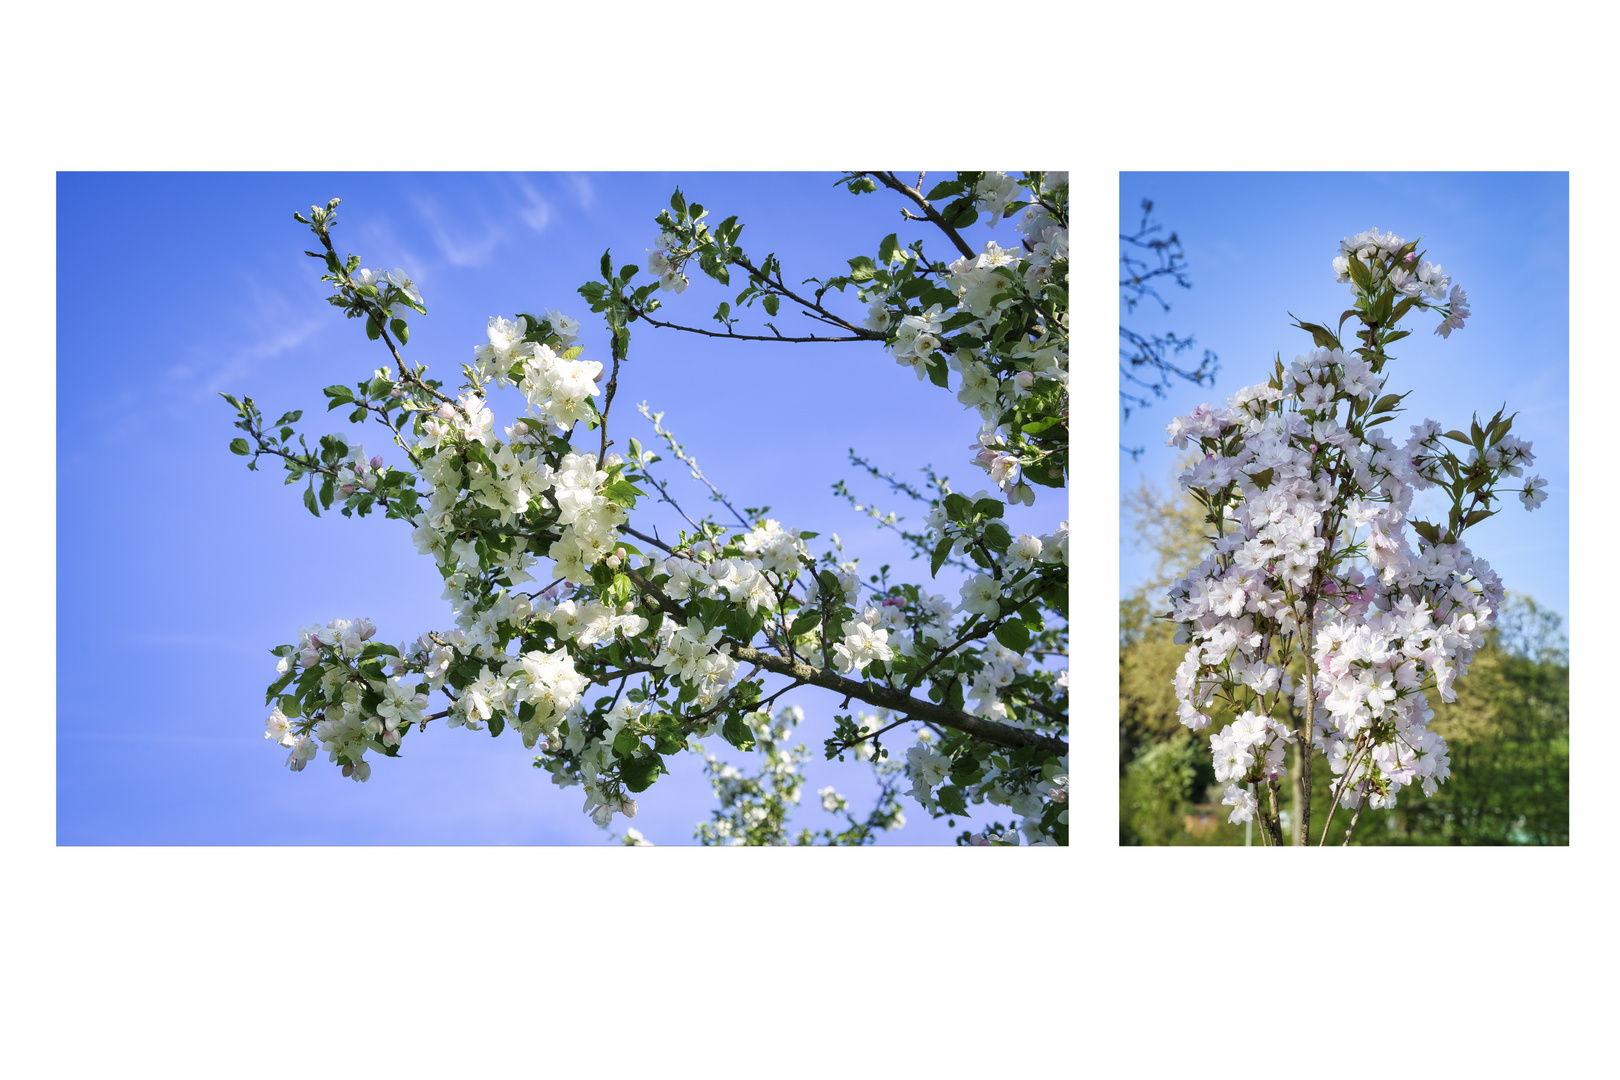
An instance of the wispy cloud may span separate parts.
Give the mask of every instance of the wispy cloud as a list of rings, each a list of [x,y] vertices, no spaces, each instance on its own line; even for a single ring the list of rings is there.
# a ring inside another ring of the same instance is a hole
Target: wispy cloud
[[[412,197],[412,202],[443,260],[453,267],[479,267],[509,237],[505,226],[485,220],[481,235],[469,235],[458,223],[450,221],[442,214],[436,201],[429,197],[418,195]]]
[[[523,195],[523,201],[517,208],[517,214],[534,232],[543,232],[552,217],[552,205],[522,175],[512,176],[513,183]]]
[[[590,180],[586,175],[577,173],[564,174],[562,179],[568,186],[575,201],[581,209],[588,209],[594,201],[595,197],[594,188]]]
[[[266,362],[304,343],[330,321],[324,306],[310,305],[307,287],[299,290],[296,296],[250,275],[244,283],[245,302],[238,319],[239,326],[223,347],[214,342],[192,345],[189,357],[165,369],[166,396],[178,405],[216,396],[220,392],[239,388],[250,374]]]

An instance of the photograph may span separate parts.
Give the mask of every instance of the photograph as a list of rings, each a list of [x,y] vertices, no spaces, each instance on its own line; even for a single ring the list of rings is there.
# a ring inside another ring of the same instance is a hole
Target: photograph
[[[98,475],[96,501],[60,492],[58,559],[97,568],[57,581],[61,612],[97,611],[97,664],[64,647],[57,733],[57,843],[64,845],[1066,845],[1068,837],[1068,181],[1066,173],[60,173],[57,182],[59,291],[70,297],[88,267],[116,267],[123,284],[98,296],[95,320],[116,330],[116,346],[74,350],[86,313],[63,303],[58,463],[64,477]]]
[[[1120,173],[1119,189],[1120,389],[1119,841],[1120,845],[1567,845],[1569,841],[1569,178],[1567,173]]]

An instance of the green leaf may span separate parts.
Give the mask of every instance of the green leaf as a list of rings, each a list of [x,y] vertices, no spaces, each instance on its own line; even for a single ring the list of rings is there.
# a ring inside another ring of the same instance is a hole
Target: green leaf
[[[941,539],[932,553],[931,562],[931,576],[936,577],[939,570],[949,555],[954,542],[953,538],[946,537]]]
[[[505,720],[501,713],[496,712],[491,715],[487,722],[489,731],[492,738],[500,735],[504,729],[505,725]]]
[[[619,758],[627,760],[633,757],[637,750],[641,749],[641,742],[637,735],[627,727],[618,732],[612,744],[613,753]]]
[[[1375,403],[1370,411],[1371,415],[1386,412],[1392,410],[1402,399],[1405,395],[1393,394],[1387,394],[1382,397]]]
[[[243,456],[247,456],[251,453],[251,449],[247,441],[241,438],[237,438],[232,440],[229,446],[230,450],[235,454]]]
[[[1323,348],[1342,348],[1338,338],[1325,328],[1316,324],[1296,321],[1296,325],[1311,334],[1316,345]]]
[[[935,185],[924,197],[930,202],[959,194],[963,191],[964,185],[960,180],[948,180]]]
[[[277,679],[267,690],[265,700],[266,706],[299,674],[294,670],[290,670]]]
[[[670,198],[670,204],[672,208],[677,216],[685,214],[687,210],[687,204],[683,196],[678,187],[677,187]]]
[[[1391,311],[1394,293],[1390,291],[1382,291],[1368,313],[1369,320],[1381,326],[1387,324]]]
[[[603,489],[602,495],[610,501],[627,509],[634,508],[638,496],[646,495],[643,491],[628,481],[619,480]]]
[[[848,260],[851,271],[849,275],[850,281],[861,282],[872,279],[876,272],[876,267],[872,259],[866,256],[859,256]]]
[[[999,500],[987,498],[977,500],[972,505],[973,513],[992,518],[998,518],[1003,516],[1003,505]]]
[[[395,318],[390,321],[390,328],[398,339],[401,344],[407,344],[409,336],[409,327],[403,319]]]
[[[789,630],[791,636],[798,637],[819,626],[821,618],[819,609],[812,608],[801,613],[791,624]]]
[[[303,500],[305,505],[315,516],[319,517],[319,510],[314,490],[312,481],[311,486],[306,489]]]
[[[1370,271],[1364,263],[1359,258],[1352,254],[1347,258],[1349,273],[1353,281],[1363,294],[1370,292],[1371,288],[1371,280]]]
[[[661,765],[661,758],[654,753],[647,756],[632,759],[621,766],[620,773],[625,787],[633,793],[638,793],[647,789],[657,778]]]
[[[1025,469],[1022,474],[1024,480],[1030,483],[1049,487],[1060,488],[1064,486],[1064,474],[1056,459],[1050,458],[1038,467]]]
[[[881,241],[879,251],[879,261],[886,266],[895,262],[896,253],[900,250],[896,233],[890,233]]]
[[[345,385],[333,385],[323,389],[322,394],[329,398],[328,412],[342,405],[350,404],[355,400],[351,388]]]
[[[767,294],[762,299],[762,304],[768,314],[774,316],[778,314],[780,303],[780,298],[774,294]]]
[[[948,389],[948,368],[946,360],[939,352],[932,354],[926,364],[926,369],[930,382],[939,387]]]
[[[755,744],[755,737],[753,732],[741,718],[739,714],[732,714],[724,723],[721,733],[723,738],[737,749],[745,751],[752,750]]]
[[[1030,645],[1030,632],[1022,621],[1014,620],[1002,624],[995,629],[994,636],[1002,646],[1017,653],[1023,653]]]
[[[943,811],[955,816],[969,816],[966,806],[962,789],[953,785],[941,787],[934,797]]]
[[[1496,514],[1497,510],[1477,509],[1468,514],[1463,523],[1465,527],[1472,526]]]

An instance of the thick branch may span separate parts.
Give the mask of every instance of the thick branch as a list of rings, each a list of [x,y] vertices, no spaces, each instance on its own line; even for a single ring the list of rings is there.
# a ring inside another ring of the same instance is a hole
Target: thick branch
[[[919,700],[892,688],[847,678],[827,669],[772,655],[745,644],[736,644],[732,655],[739,660],[772,672],[895,712],[917,721],[934,723],[962,731],[984,741],[1011,748],[1038,746],[1060,756],[1068,754],[1068,744],[1062,740],[976,717],[926,700]],[[637,571],[626,568],[627,577],[665,613],[683,619],[688,617],[683,609]]]
[[[902,714],[913,720],[930,721],[965,732],[984,741],[1012,748],[1031,745],[1040,747],[1061,756],[1068,753],[1068,744],[1058,739],[976,717],[927,701],[922,701],[890,688],[848,678],[827,670],[777,657],[742,644],[733,650],[737,658],[778,674],[787,676]]]

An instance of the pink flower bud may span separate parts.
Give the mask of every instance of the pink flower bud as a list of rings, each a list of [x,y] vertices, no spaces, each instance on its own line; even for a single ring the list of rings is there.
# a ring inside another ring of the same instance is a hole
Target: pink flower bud
[[[354,485],[346,485],[340,486],[339,491],[342,495],[347,496],[353,494],[355,490]]]
[[[384,459],[379,455],[371,458],[370,463],[371,468],[375,470],[380,470],[384,464]]]

